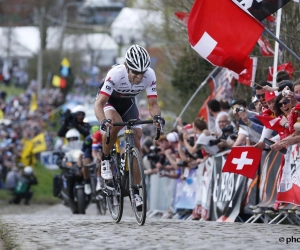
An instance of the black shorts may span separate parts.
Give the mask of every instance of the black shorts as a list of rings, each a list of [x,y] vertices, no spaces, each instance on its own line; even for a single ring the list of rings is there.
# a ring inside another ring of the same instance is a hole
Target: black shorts
[[[84,153],[83,158],[86,159],[86,158],[93,159],[92,155],[92,151],[91,148],[86,148],[84,151]]]
[[[135,102],[135,98],[116,98],[110,97],[109,101],[106,104],[103,111],[112,109],[117,111],[120,115],[123,121],[126,122],[131,119],[138,119],[139,117],[139,112]]]

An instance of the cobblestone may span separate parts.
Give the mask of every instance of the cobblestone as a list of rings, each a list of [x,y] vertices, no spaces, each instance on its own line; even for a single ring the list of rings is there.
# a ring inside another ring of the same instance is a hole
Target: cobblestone
[[[172,220],[148,219],[143,227],[137,225],[134,218],[128,203],[126,203],[124,214],[121,223],[117,224],[113,222],[109,215],[103,216],[97,215],[95,205],[91,205],[87,211],[87,215],[73,215],[68,208],[61,205],[57,205],[49,207],[40,207],[30,214],[29,212],[20,214],[11,213],[1,214],[0,221],[9,227],[15,237],[15,243],[20,246],[15,249],[28,250],[41,250],[45,249],[62,250],[78,249],[82,250],[107,249],[219,249],[225,250],[230,249],[262,249],[266,250],[287,249],[300,249],[300,243],[291,243],[287,244],[278,242],[280,237],[300,237],[300,227],[287,225],[250,224],[236,223],[226,223]]]

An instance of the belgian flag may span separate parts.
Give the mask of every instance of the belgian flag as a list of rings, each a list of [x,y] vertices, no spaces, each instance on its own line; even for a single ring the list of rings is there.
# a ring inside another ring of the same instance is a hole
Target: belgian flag
[[[51,81],[53,86],[62,88],[66,88],[66,79],[61,77],[57,75],[53,75],[52,78],[52,80]]]

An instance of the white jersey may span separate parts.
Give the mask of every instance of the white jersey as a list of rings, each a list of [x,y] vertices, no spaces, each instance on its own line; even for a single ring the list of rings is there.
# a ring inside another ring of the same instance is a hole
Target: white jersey
[[[134,97],[145,89],[147,94],[147,98],[157,98],[156,83],[156,76],[154,71],[150,68],[147,69],[140,84],[136,85],[131,83],[128,79],[128,74],[125,65],[117,65],[110,70],[107,74],[104,84],[101,89],[99,93],[110,97],[121,98],[130,98]]]

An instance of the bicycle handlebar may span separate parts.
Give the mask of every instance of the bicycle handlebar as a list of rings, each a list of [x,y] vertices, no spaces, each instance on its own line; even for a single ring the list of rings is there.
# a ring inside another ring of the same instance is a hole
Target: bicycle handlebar
[[[153,124],[153,120],[142,120],[132,119],[127,122],[119,122],[111,124],[114,126],[131,126],[143,124]],[[158,140],[160,136],[161,132],[163,132],[163,128],[162,124],[160,124],[160,128],[156,128],[156,135],[155,140]],[[110,140],[110,127],[107,127],[107,133],[106,144],[109,144]]]

